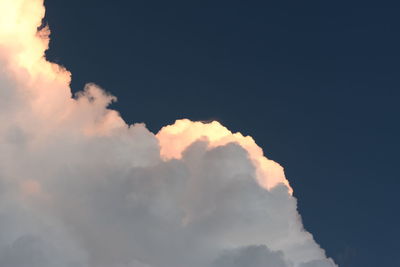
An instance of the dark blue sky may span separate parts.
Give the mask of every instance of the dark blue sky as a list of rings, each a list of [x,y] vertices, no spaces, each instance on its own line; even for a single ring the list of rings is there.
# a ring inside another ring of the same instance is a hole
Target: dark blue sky
[[[399,184],[399,150],[400,44],[400,5],[348,1],[340,4],[335,1],[281,1],[275,4],[264,1],[166,1],[52,0],[46,2],[47,10],[46,21],[50,24],[53,34],[48,58],[67,67],[73,74],[72,86],[74,91],[81,90],[86,82],[95,82],[118,97],[120,101],[113,105],[129,123],[145,122],[152,131],[183,117],[195,120],[208,120],[217,119],[232,130],[253,136],[269,158],[276,160],[285,167],[287,176],[295,191],[305,226],[331,257],[344,267],[361,267],[400,266],[398,254],[400,236],[397,191]]]

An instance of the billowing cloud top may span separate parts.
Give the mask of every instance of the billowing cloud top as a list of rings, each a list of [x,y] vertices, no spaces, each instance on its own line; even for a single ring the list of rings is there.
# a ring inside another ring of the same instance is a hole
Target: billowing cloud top
[[[261,266],[278,267],[331,267],[336,266],[303,228],[292,191],[280,165],[266,158],[262,150],[251,137],[231,132],[217,122],[206,123],[181,120],[163,128],[155,136],[142,124],[127,125],[116,111],[106,108],[115,98],[93,84],[87,85],[84,91],[72,97],[70,84],[70,73],[60,66],[46,61],[44,53],[48,47],[49,31],[47,27],[37,30],[44,15],[43,0],[0,0],[0,266],[11,267],[253,267]]]

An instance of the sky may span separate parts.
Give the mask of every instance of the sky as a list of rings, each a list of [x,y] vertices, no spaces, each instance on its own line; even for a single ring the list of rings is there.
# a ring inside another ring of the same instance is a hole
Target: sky
[[[153,133],[178,119],[186,118],[208,122],[216,119],[232,131],[252,136],[268,158],[281,164],[292,189],[306,230],[312,233],[315,240],[339,266],[398,266],[400,262],[397,256],[400,218],[396,208],[398,134],[399,60],[398,5],[377,6],[367,1],[342,4],[316,2],[300,3],[293,1],[271,4],[261,1],[205,1],[199,2],[177,1],[69,1],[53,0],[46,2],[46,15],[44,21],[50,25],[51,33],[50,49],[46,53],[47,59],[63,66],[72,72],[72,92],[81,91],[87,82],[93,82],[117,97],[118,101],[111,105],[128,124],[143,122]],[[224,254],[216,261],[215,266],[227,266],[237,258],[274,258],[278,267],[282,260],[267,248],[251,246]],[[242,158],[240,148],[227,146],[227,151],[217,150],[206,157],[216,158],[234,156],[244,169],[250,168]],[[111,100],[91,88],[87,94],[80,97],[81,109],[97,114],[97,108],[88,108],[85,99],[97,98],[106,103]],[[56,201],[65,201],[64,182],[47,184],[58,193]],[[68,215],[69,206],[64,213],[56,218],[69,221],[82,232],[80,221]],[[150,177],[157,176],[158,171],[170,173],[175,167],[168,165],[144,172]],[[92,247],[89,252],[101,265],[111,258],[96,258],[100,250]],[[22,187],[36,192],[36,183],[22,181]],[[102,200],[100,196],[83,187],[90,200]],[[101,208],[95,205],[91,222],[102,215]],[[96,139],[89,144],[79,141],[79,146],[86,145],[95,153]],[[80,255],[75,245],[68,245],[74,256]],[[97,133],[105,128],[96,125],[88,130]],[[140,126],[132,135],[144,138]],[[121,224],[121,234],[125,231],[125,220],[115,220]],[[167,260],[162,258],[148,259],[156,267],[158,260]],[[73,165],[75,154],[66,149]],[[120,252],[109,256],[125,258],[125,254]],[[151,155],[147,157],[139,157],[139,161],[153,160]],[[119,117],[112,113],[111,118],[119,125]],[[62,134],[68,136],[71,131],[62,129]],[[117,167],[105,170],[113,174]],[[103,163],[100,156],[93,163]],[[104,104],[100,103],[98,109],[102,112]],[[83,170],[90,176],[92,170]],[[66,188],[75,186],[67,183]]]
[[[329,2],[325,1],[284,1],[280,2],[258,1],[123,1],[112,2],[100,0],[70,1],[48,0],[46,19],[53,31],[48,58],[62,64],[72,71],[72,88],[79,91],[86,82],[94,81],[117,96],[119,100],[114,105],[128,122],[143,122],[154,131],[178,118],[187,118],[206,121],[216,119],[231,129],[253,136],[268,157],[282,164],[299,203],[299,208],[305,227],[313,233],[316,240],[339,265],[351,267],[398,266],[400,262],[397,256],[400,218],[397,205],[399,133],[398,119],[399,115],[400,27],[399,11],[400,5],[365,1]]]

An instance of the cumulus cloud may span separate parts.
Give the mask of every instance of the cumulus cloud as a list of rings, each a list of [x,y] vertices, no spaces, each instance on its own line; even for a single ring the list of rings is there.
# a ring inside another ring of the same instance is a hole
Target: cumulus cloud
[[[94,84],[87,85],[81,93],[72,96],[70,86],[70,73],[62,67],[46,61],[44,53],[48,47],[49,31],[47,27],[37,30],[44,15],[43,0],[0,0],[0,77],[0,266],[11,267],[254,267],[262,266],[279,267],[332,267],[336,266],[303,227],[290,186],[280,165],[265,157],[262,150],[251,137],[232,132],[217,122],[206,123],[179,120],[153,134],[142,124],[127,125],[117,112],[106,108],[115,98]]]

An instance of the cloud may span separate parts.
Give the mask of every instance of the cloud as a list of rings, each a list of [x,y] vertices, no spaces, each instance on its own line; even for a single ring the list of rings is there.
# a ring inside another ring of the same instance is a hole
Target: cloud
[[[94,84],[87,85],[81,93],[72,96],[70,86],[70,73],[62,67],[46,61],[44,53],[48,46],[49,31],[46,27],[37,32],[44,14],[43,0],[0,0],[0,10],[6,10],[0,19],[0,266],[12,267],[212,267],[261,266],[284,267],[331,267],[336,266],[303,227],[292,190],[279,164],[265,157],[262,150],[251,137],[231,132],[218,122],[205,123],[179,120],[153,134],[142,124],[127,125],[117,112],[106,107],[117,99]]]
[[[243,266],[252,267],[264,267],[268,262],[268,266],[275,267],[285,267],[290,266],[285,261],[281,252],[273,252],[269,250],[266,246],[249,246],[247,247],[233,250],[225,253],[219,258],[214,262],[214,266],[219,267],[245,267]]]

